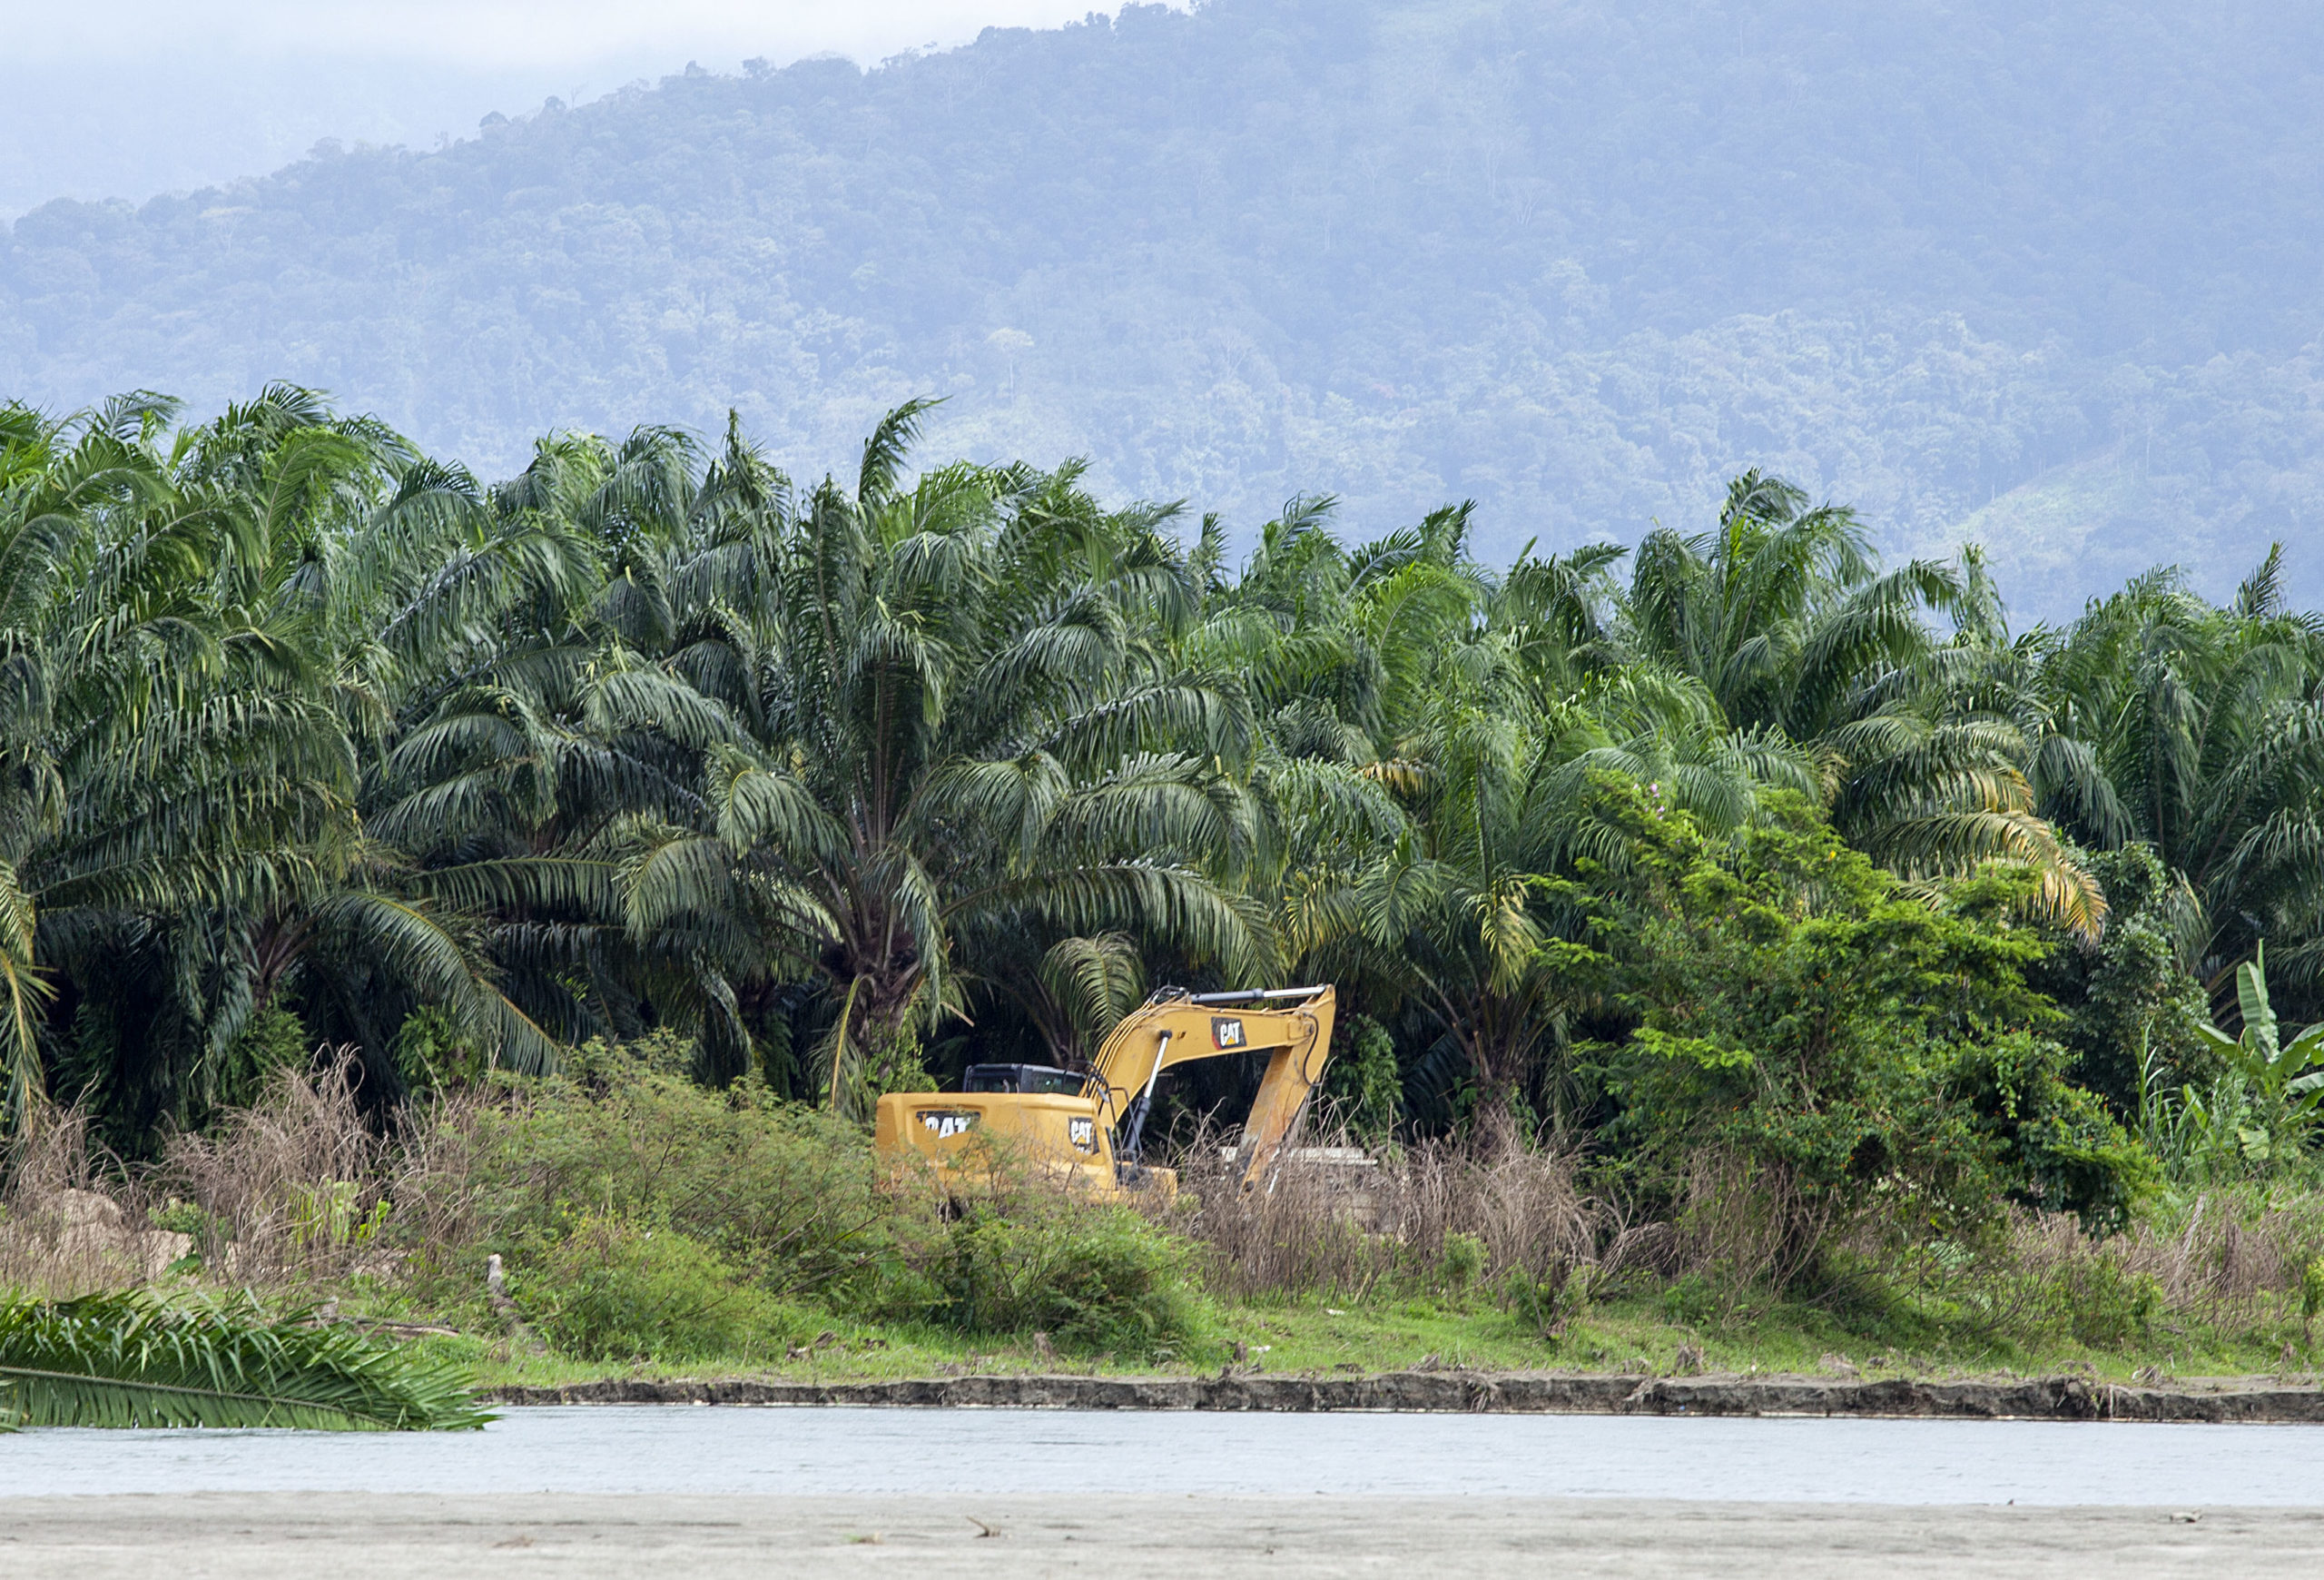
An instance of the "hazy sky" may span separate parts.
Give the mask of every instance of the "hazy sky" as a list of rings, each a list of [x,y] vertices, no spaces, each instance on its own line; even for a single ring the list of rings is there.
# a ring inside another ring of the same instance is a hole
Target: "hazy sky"
[[[99,5],[57,4],[54,0],[0,0],[10,54],[101,68],[127,51],[231,53],[254,59],[284,54],[372,58],[383,55],[474,68],[594,64],[627,56],[662,60],[684,52],[784,60],[831,50],[870,62],[920,44],[964,43],[988,25],[1056,25],[1098,8],[1086,0],[110,0]]]
[[[987,26],[1053,26],[1119,5],[1083,0],[0,0],[0,221],[56,196],[140,198],[278,168],[322,138],[424,146],[471,132],[483,114],[525,112],[551,94],[576,101],[680,70],[690,61],[724,72],[755,55],[781,63],[835,52],[867,64],[915,47],[964,44]]]

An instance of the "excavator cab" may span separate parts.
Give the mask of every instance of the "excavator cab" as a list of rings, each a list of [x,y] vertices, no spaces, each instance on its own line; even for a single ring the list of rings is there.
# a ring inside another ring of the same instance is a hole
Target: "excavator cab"
[[[961,1088],[964,1092],[1068,1093],[1080,1095],[1089,1083],[1088,1076],[1049,1066],[1028,1064],[980,1064],[967,1067]]]
[[[1120,1200],[1175,1196],[1176,1171],[1144,1165],[1140,1152],[1156,1083],[1167,1068],[1197,1060],[1248,1053],[1269,1055],[1260,1090],[1244,1130],[1245,1190],[1264,1179],[1320,1079],[1329,1056],[1335,1006],[1334,988],[1322,986],[1203,994],[1166,987],[1118,1023],[1102,1044],[1088,1075],[1032,1063],[970,1065],[959,1092],[890,1093],[880,1098],[875,1117],[874,1150],[892,1171],[925,1168],[950,1191],[969,1191],[1005,1175],[1042,1177],[1097,1199]]]

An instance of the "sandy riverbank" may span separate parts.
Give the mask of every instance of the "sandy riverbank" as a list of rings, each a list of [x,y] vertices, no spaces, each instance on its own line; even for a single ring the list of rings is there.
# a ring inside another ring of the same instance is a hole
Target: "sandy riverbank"
[[[981,1576],[1088,1570],[1121,1576],[1457,1574],[1466,1576],[1714,1574],[1734,1577],[2072,1575],[2310,1575],[2324,1541],[2324,1512],[2299,1510],[2194,1510],[1707,1504],[1607,1500],[1234,1498],[1095,1496],[883,1497],[489,1496],[206,1494],[0,1499],[0,1565],[11,1576],[269,1580],[356,1574],[375,1580],[516,1573],[581,1576],[851,1575],[907,1571],[917,1576]]]

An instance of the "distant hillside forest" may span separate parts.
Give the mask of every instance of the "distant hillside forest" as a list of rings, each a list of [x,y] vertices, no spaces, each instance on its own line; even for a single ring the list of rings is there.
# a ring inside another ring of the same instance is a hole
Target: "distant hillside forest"
[[[206,410],[281,376],[379,413],[433,449],[514,471],[537,432],[674,421],[714,434],[729,406],[780,452],[838,467],[880,412],[917,393],[948,395],[930,430],[950,454],[1090,456],[1090,484],[1112,497],[1198,499],[1226,513],[1239,546],[1292,495],[1333,489],[1352,531],[1376,536],[1451,498],[1479,500],[1481,544],[1498,559],[1710,518],[1728,478],[1756,465],[1860,509],[1889,554],[1942,558],[1974,538],[2019,608],[2064,620],[2084,590],[2173,562],[2218,598],[2278,539],[2303,544],[2324,500],[2318,280],[2324,279],[2324,11],[2255,1],[1846,5],[1828,1],[1213,0],[1187,13],[1147,5],[1052,32],[1008,31],[864,72],[841,60],[684,75],[570,108],[555,100],[438,152],[333,147],[264,179],[134,203],[51,202],[0,233],[0,387],[62,411],[129,387],[175,390]],[[2324,597],[2324,561],[2295,551],[2282,573],[2300,598]]]
[[[843,477],[794,480],[733,426],[708,447],[671,428],[541,439],[524,469],[488,487],[371,420],[281,385],[199,425],[142,395],[61,420],[0,407],[0,1047],[15,1113],[77,1103],[124,1157],[251,1099],[323,1045],[353,1050],[374,1111],[507,1068],[546,1071],[588,1038],[678,1040],[697,1079],[862,1112],[868,1099],[998,1058],[1078,1065],[1150,989],[1335,982],[1346,1013],[1328,1101],[1358,1134],[1424,1136],[1486,1123],[1676,1168],[1713,1142],[1811,1183],[1915,1179],[1950,1201],[1997,1191],[2118,1220],[2153,1150],[2183,1175],[2307,1156],[2321,1040],[2276,1029],[2324,1016],[2324,624],[2288,607],[2272,555],[2222,604],[2160,572],[2100,597],[2072,625],[2013,633],[1980,557],[1883,563],[1855,515],[1748,472],[1705,515],[1618,545],[1484,560],[1467,506],[1352,541],[1322,498],[1296,501],[1236,555],[1215,518],[1101,501],[1077,467],[917,465],[921,406],[890,412]],[[1162,1127],[1246,1100],[1254,1071],[1204,1065],[1167,1094]]]

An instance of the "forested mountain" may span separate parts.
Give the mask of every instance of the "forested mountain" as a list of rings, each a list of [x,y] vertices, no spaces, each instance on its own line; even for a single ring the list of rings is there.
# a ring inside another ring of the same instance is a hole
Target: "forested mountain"
[[[1055,32],[990,32],[971,46],[862,70],[839,60],[676,78],[571,109],[556,102],[439,152],[329,148],[268,178],[138,203],[54,202],[18,220],[0,251],[0,390],[62,410],[139,385],[212,405],[276,377],[320,387],[492,472],[517,467],[539,430],[679,419],[714,430],[731,405],[772,449],[840,463],[877,413],[910,394],[943,395],[931,441],[979,456],[1089,457],[1102,494],[1189,499],[1247,528],[1298,490],[1336,490],[1352,530],[1380,530],[1472,496],[1480,548],[1496,556],[1709,520],[1732,472],[1758,464],[1859,507],[1892,553],[1982,537],[2018,616],[2058,617],[2152,562],[2183,561],[2203,589],[2222,594],[2280,537],[2293,597],[2324,594],[2305,528],[2324,501],[2324,417],[2318,405],[2324,15],[2279,5],[1920,4],[1217,0],[1189,14],[1148,6]]]

